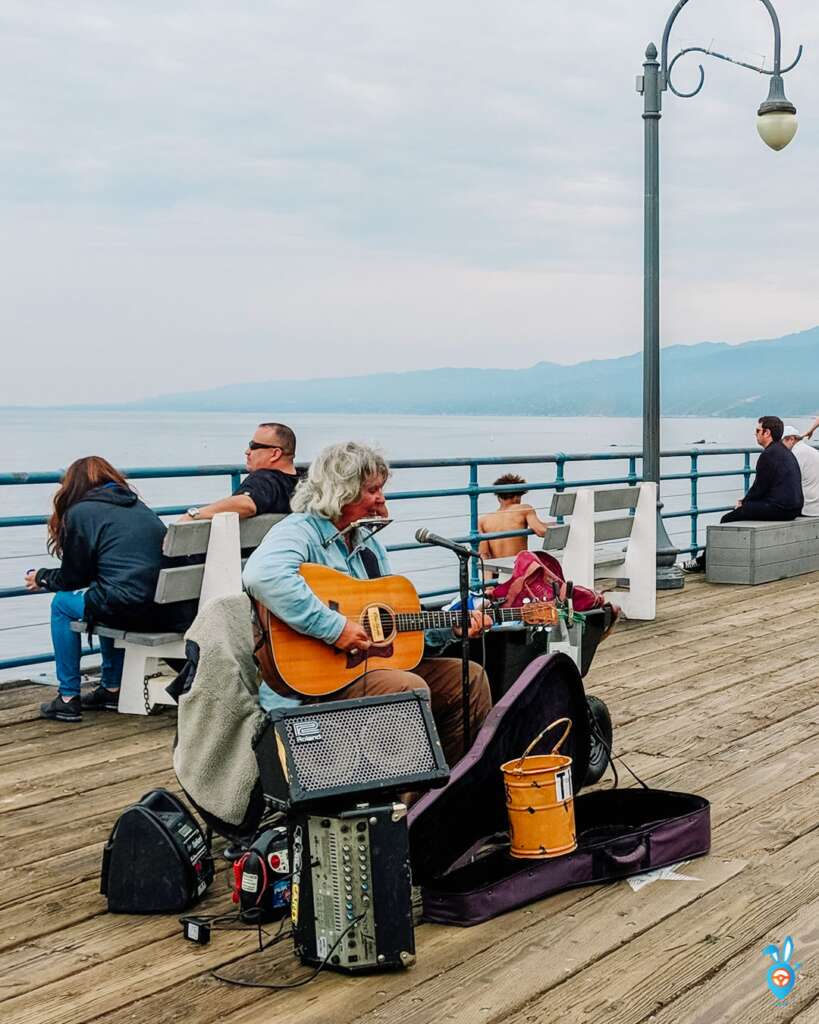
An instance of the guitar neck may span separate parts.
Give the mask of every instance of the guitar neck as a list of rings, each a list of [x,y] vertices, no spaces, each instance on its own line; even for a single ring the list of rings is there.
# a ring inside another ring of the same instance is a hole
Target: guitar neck
[[[456,611],[423,611],[407,613],[397,613],[396,618],[396,625],[399,632],[407,632],[422,631],[432,629],[450,629],[454,627],[460,628],[465,614],[458,610]],[[489,615],[494,620],[495,624],[522,621],[524,609],[520,608],[485,609],[485,614]],[[471,612],[466,612],[467,620]]]

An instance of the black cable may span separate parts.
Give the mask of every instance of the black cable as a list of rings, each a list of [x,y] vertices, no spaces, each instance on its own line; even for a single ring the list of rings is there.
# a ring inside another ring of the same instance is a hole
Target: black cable
[[[219,974],[216,969],[211,970],[211,976],[218,980],[241,987],[258,988],[273,990],[284,990],[298,988],[314,980],[328,963],[332,955],[348,932],[365,917],[364,912],[351,921],[338,938],[322,961],[310,975],[295,982],[284,984],[278,984],[262,982],[254,982],[243,979],[236,979],[225,977]],[[266,945],[271,946],[272,942]],[[278,941],[278,937],[273,941]],[[288,937],[285,935],[280,938]]]
[[[651,789],[630,767],[625,761],[621,755],[617,755],[613,753],[612,745],[609,745],[599,731],[591,713],[589,713],[591,732],[606,750],[614,778],[614,788],[619,787],[619,778],[615,764],[615,759],[619,761],[639,784],[645,789]]]

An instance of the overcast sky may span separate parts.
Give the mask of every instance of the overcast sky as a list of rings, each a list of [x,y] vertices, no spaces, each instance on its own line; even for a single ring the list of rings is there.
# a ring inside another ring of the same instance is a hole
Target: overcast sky
[[[0,13],[5,52],[0,77],[3,269],[0,275],[0,325],[4,351],[0,404],[114,400],[256,379],[283,379],[448,365],[525,366],[544,359],[564,362],[631,353],[642,345],[642,102],[633,85],[648,41],[659,41],[674,0],[576,0],[562,5],[544,0],[228,0],[72,0],[4,0]],[[819,8],[805,0],[777,0],[786,65],[803,42],[806,55],[785,82],[801,123],[795,141],[778,155],[764,147],[755,129],[756,109],[767,93],[768,79],[705,56],[706,86],[694,100],[665,94],[661,134],[662,344],[772,337],[819,324],[817,174],[819,107]],[[772,29],[766,10],[755,0],[692,0],[676,21],[670,49],[699,44],[749,62],[772,61]],[[697,57],[688,55],[676,67],[678,88],[695,85]]]

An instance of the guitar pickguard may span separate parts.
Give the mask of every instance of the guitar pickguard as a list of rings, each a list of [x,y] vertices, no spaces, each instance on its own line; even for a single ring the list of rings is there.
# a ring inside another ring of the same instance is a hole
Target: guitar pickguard
[[[373,645],[366,651],[346,652],[347,659],[346,664],[346,669],[352,669],[369,660],[375,658],[392,658],[394,651],[392,643],[380,646]]]

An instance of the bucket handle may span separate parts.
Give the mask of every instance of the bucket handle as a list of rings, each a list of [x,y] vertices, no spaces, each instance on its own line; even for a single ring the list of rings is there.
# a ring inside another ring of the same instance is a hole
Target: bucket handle
[[[514,771],[520,772],[524,761],[527,756],[543,737],[544,735],[556,726],[566,723],[566,727],[562,735],[552,749],[551,754],[557,753],[568,736],[572,726],[572,719],[565,717],[556,720],[551,723],[539,734],[535,738],[528,746],[520,758]]]

